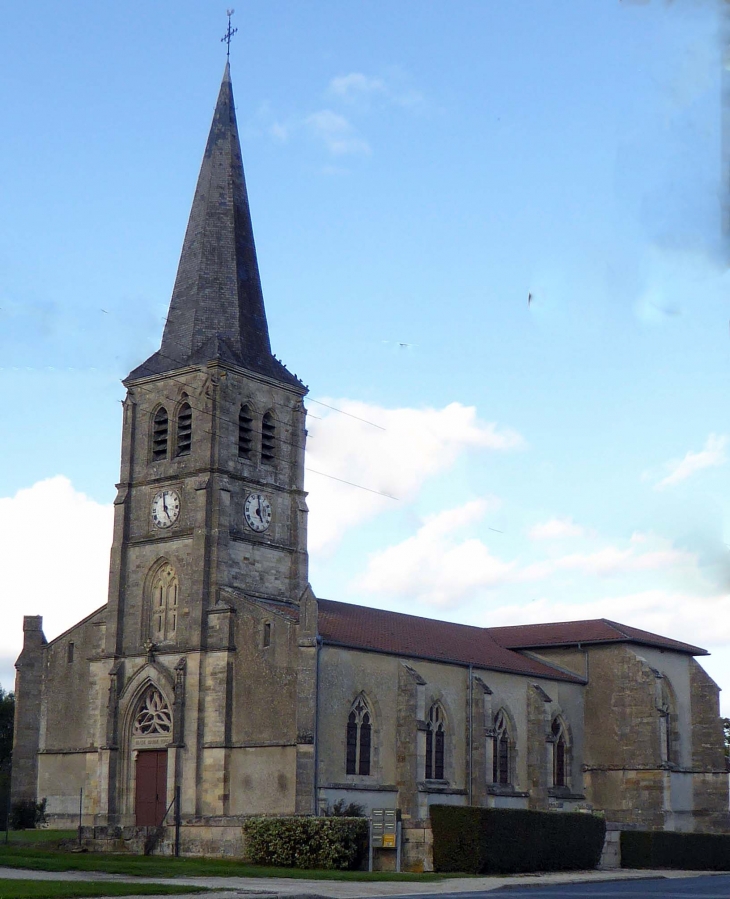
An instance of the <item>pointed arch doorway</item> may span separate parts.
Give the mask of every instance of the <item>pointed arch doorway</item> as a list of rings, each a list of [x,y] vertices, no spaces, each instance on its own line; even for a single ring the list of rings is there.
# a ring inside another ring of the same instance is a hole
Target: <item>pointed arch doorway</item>
[[[172,734],[172,718],[169,706],[157,686],[150,686],[144,692],[134,720],[132,732],[132,746],[134,758],[134,804],[135,822],[137,826],[158,826],[162,823],[168,804],[168,747]]]

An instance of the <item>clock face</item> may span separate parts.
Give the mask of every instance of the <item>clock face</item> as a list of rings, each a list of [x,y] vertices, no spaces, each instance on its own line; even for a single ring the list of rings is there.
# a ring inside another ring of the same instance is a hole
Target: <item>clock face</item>
[[[269,527],[272,516],[272,510],[271,505],[264,495],[254,493],[248,496],[244,505],[244,515],[246,522],[250,528],[256,532],[263,532]]]
[[[164,490],[157,493],[152,502],[151,513],[153,522],[156,528],[165,529],[169,527],[177,521],[180,513],[180,499],[178,493],[173,490]]]

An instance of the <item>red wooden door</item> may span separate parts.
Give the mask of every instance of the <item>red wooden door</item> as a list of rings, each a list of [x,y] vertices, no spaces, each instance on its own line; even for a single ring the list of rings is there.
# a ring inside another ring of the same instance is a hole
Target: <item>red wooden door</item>
[[[138,752],[136,763],[136,799],[135,803],[136,821],[137,826],[155,826],[159,825],[166,810],[167,774],[167,750],[146,750]]]

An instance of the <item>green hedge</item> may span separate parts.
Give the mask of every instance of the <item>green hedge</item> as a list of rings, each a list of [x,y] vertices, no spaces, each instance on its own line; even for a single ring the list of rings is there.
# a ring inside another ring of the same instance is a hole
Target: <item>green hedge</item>
[[[457,872],[474,874],[497,873],[520,873],[542,871],[593,869],[599,863],[605,836],[605,823],[603,819],[587,813],[542,812],[511,809],[492,809],[435,805],[430,810],[433,838],[434,870],[442,872]]]
[[[730,834],[622,831],[620,839],[622,868],[673,868],[687,870],[709,870],[726,871],[730,870]]]
[[[353,869],[359,866],[367,848],[369,821],[364,818],[324,817],[263,817],[250,819],[243,824],[246,858],[253,864],[289,867],[327,869]]]

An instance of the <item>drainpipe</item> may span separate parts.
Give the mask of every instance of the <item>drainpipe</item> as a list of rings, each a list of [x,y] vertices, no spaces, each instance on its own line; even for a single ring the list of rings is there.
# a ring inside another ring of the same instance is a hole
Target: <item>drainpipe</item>
[[[473,669],[471,663],[468,670],[469,683],[468,688],[468,739],[469,743],[468,750],[468,775],[469,779],[468,786],[468,803],[471,807],[473,803]]]
[[[318,816],[319,815],[318,796],[318,732],[319,710],[319,675],[320,653],[322,642],[321,636],[317,635],[316,640],[315,684],[314,734],[313,765],[314,763],[313,780],[313,813]]]

